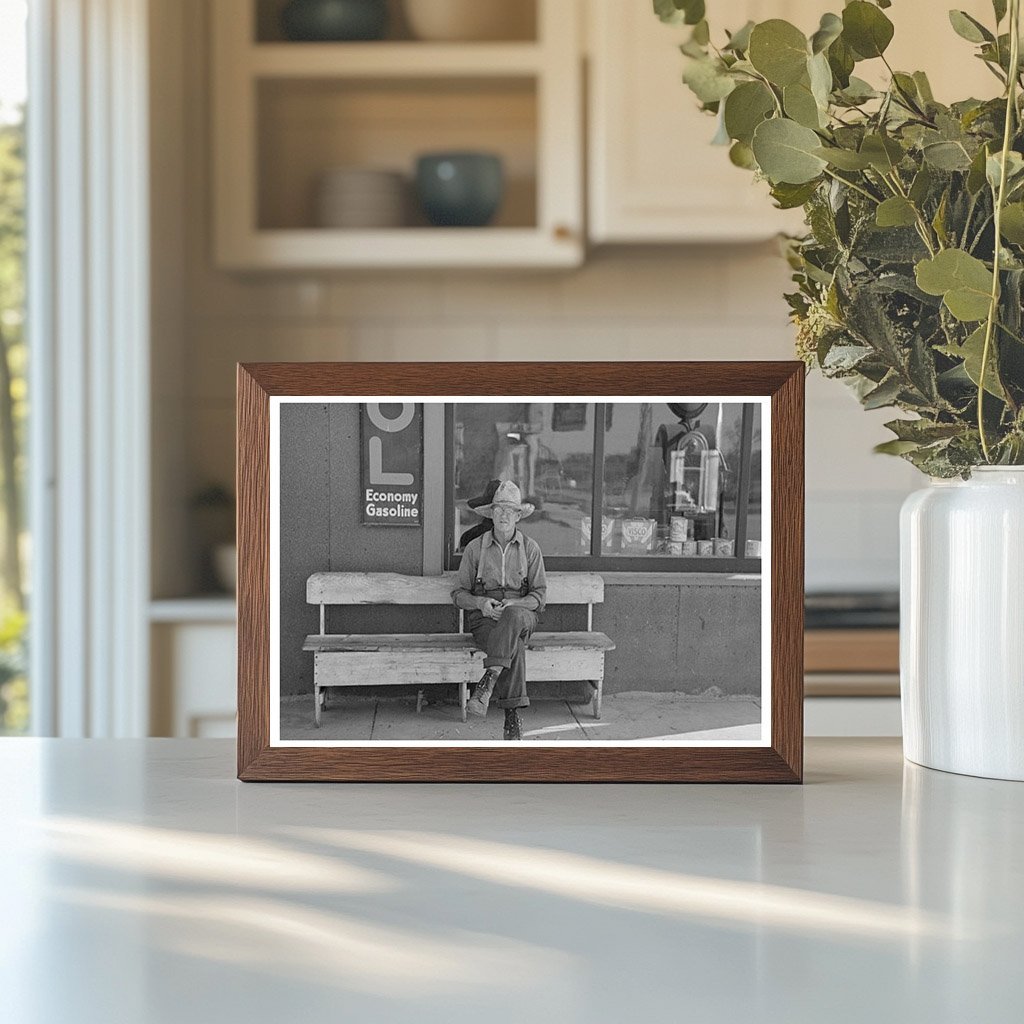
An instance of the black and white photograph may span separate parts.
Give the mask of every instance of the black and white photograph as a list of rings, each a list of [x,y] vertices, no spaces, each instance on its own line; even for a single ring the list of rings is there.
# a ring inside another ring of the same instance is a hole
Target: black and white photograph
[[[770,405],[767,399],[696,396],[673,398],[426,398],[273,396],[270,401],[270,737],[272,746],[444,745],[594,745],[767,746],[771,736],[769,546],[770,530]]]

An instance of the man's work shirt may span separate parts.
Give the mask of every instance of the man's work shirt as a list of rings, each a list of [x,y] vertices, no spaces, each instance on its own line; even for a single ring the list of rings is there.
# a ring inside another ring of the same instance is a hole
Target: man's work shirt
[[[546,602],[546,578],[542,552],[538,543],[517,529],[503,551],[491,531],[473,539],[465,548],[456,580],[457,584],[451,593],[453,602],[459,592],[491,597],[497,600],[510,597],[531,596],[536,599],[538,615],[544,609]],[[483,593],[473,587],[478,578],[483,582]]]

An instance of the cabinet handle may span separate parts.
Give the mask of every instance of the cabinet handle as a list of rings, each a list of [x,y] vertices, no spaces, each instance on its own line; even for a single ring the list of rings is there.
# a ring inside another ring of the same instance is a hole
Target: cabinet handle
[[[553,235],[556,240],[563,241],[570,241],[574,236],[574,231],[570,226],[563,224],[557,224],[553,230]]]

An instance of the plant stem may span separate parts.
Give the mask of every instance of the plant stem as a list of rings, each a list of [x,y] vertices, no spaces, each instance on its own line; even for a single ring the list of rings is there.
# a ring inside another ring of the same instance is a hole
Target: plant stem
[[[907,201],[913,209],[917,224],[917,232],[923,241],[931,256],[935,257],[936,251],[931,240],[931,231],[922,213],[915,204],[911,202],[898,176],[898,172],[894,168],[891,175],[882,175],[883,180],[887,181],[899,196]],[[936,237],[935,242],[942,248],[940,240]]]
[[[986,323],[978,387],[978,414],[979,434],[985,461],[991,464],[992,458],[984,421],[984,401],[986,377],[992,342],[993,333],[998,311],[1001,240],[1001,216],[1005,198],[1008,156],[1011,147],[1012,127],[1016,112],[1016,90],[1018,82],[1019,54],[1019,18],[1020,0],[1010,0],[1009,21],[1010,49],[1010,72],[1007,77],[1006,109],[998,190],[995,198],[993,271],[989,311]]]
[[[837,175],[826,167],[823,172],[833,179],[863,195],[877,206],[880,200],[860,186]]]

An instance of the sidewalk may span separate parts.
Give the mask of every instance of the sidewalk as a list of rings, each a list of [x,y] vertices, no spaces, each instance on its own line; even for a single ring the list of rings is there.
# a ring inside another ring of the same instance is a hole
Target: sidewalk
[[[760,738],[761,709],[758,698],[711,699],[670,693],[631,692],[603,696],[601,720],[594,719],[590,704],[571,704],[563,700],[536,698],[522,713],[524,740],[565,741],[658,739],[665,740],[756,740]],[[493,706],[484,720],[472,716],[463,724],[457,703],[431,703],[417,715],[414,697],[379,698],[340,694],[336,689],[331,695],[319,729],[314,725],[312,696],[284,698],[281,703],[281,738],[287,740],[484,740],[501,740],[503,710]]]

